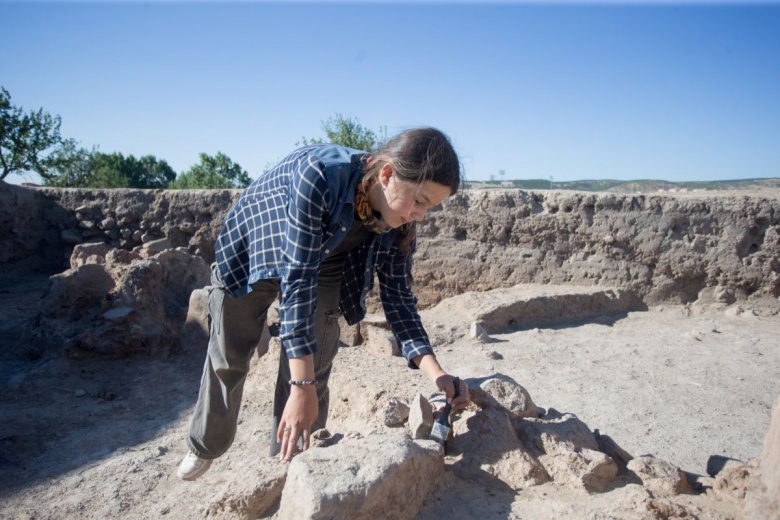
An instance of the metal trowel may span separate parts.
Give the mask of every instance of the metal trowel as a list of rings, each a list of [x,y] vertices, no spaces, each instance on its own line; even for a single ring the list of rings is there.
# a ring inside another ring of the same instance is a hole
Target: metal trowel
[[[434,423],[429,439],[437,442],[446,448],[446,442],[451,429],[450,413],[452,407],[451,402],[447,402],[440,416]],[[453,381],[455,389],[452,400],[456,399],[459,395],[460,379],[456,377]]]

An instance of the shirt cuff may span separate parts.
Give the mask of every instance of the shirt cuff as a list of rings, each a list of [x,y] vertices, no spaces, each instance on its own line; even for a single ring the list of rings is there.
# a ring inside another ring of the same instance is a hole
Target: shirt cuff
[[[409,368],[416,369],[420,368],[412,361],[415,357],[427,354],[434,354],[432,347],[426,342],[419,340],[409,340],[402,343],[401,347],[404,356],[407,360]]]
[[[290,338],[288,339],[282,339],[282,344],[288,359],[293,359],[316,353],[317,349],[316,343],[306,338]]]

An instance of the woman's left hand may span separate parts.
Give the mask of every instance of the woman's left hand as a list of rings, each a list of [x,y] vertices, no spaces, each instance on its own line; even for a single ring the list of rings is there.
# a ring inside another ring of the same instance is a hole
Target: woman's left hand
[[[318,415],[318,405],[315,385],[292,385],[290,395],[284,409],[277,433],[277,441],[281,446],[280,459],[290,461],[299,450],[299,439],[302,439],[301,451],[309,449],[311,428]]]

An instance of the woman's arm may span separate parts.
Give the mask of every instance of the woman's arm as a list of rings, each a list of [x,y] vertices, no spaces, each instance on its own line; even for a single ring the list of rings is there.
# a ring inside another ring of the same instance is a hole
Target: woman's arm
[[[328,184],[321,164],[316,157],[308,156],[299,167],[301,171],[293,173],[287,206],[287,221],[285,238],[282,253],[286,270],[281,280],[280,323],[280,338],[288,360],[292,381],[313,381],[315,373],[313,355],[317,348],[315,337],[315,315],[317,292],[317,282],[321,258],[323,216],[327,210]],[[316,388],[314,384],[299,385],[293,384],[279,424],[276,437],[281,447],[280,456],[283,460],[291,460],[298,449],[298,439],[303,438],[303,450],[308,448],[311,427],[318,415]]]
[[[385,262],[377,264],[377,274],[380,285],[380,295],[387,320],[400,344],[402,352],[407,359],[410,367],[422,370],[431,380],[437,388],[445,393],[448,399],[452,399],[454,392],[454,376],[447,374],[440,365],[434,353],[422,324],[411,285],[412,258],[393,246]],[[452,402],[454,410],[463,409],[470,401],[468,385],[461,379],[458,398]]]

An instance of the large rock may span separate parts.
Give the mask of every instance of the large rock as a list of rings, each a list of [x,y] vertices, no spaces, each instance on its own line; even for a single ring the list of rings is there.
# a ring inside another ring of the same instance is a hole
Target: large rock
[[[595,437],[588,427],[573,414],[562,414],[551,408],[543,418],[525,418],[514,422],[521,438],[527,445],[532,445],[541,452],[539,460],[554,481],[571,484],[589,491],[599,492],[604,490],[619,476],[619,468],[611,457],[600,451]]]
[[[391,397],[386,403],[377,413],[377,416],[381,423],[390,427],[396,427],[401,426],[409,419],[410,413],[410,408],[409,404],[397,397]]]
[[[643,485],[657,495],[664,496],[671,496],[685,493],[688,494],[692,492],[685,475],[679,468],[666,461],[649,456],[642,456],[632,459],[628,464],[628,469],[634,472],[641,478]]]
[[[517,490],[547,482],[550,478],[545,469],[519,439],[506,412],[494,409],[486,409],[475,412],[467,411],[453,425],[453,435],[448,444],[448,453],[459,459],[452,467],[458,477],[468,479],[476,478],[485,473],[502,481],[512,488]]]
[[[123,250],[108,250],[100,243],[76,246],[72,259],[73,268],[52,277],[49,289],[41,304],[41,322],[27,333],[31,341],[42,342],[59,349],[64,345],[74,353],[81,352],[117,357],[138,353],[156,356],[165,356],[177,351],[180,346],[178,335],[185,316],[192,291],[209,283],[210,270],[203,259],[180,250],[165,250],[147,259]]]
[[[327,448],[312,448],[294,458],[290,465],[278,513],[279,518],[301,519],[358,520],[374,520],[378,518],[411,519],[416,517],[425,498],[434,487],[443,469],[443,449],[434,441],[415,441],[392,435],[371,435],[362,439],[346,440]]]
[[[219,486],[206,508],[205,516],[210,519],[221,520],[254,520],[270,510],[281,494],[285,484],[288,464],[275,457],[247,457],[238,461],[235,465],[229,469],[229,475],[234,476]]]
[[[412,439],[428,439],[431,433],[434,419],[433,414],[433,408],[427,399],[419,393],[417,393],[409,406],[408,422],[411,433]]]
[[[490,407],[505,410],[511,419],[517,419],[525,417],[539,417],[539,410],[526,389],[507,376],[499,375],[485,378],[468,380],[470,396],[473,402],[482,408]]]
[[[85,264],[50,277],[50,285],[41,307],[44,314],[51,317],[68,317],[72,322],[80,319],[85,312],[102,301],[116,286],[116,281],[101,264],[94,263],[92,264]]]

